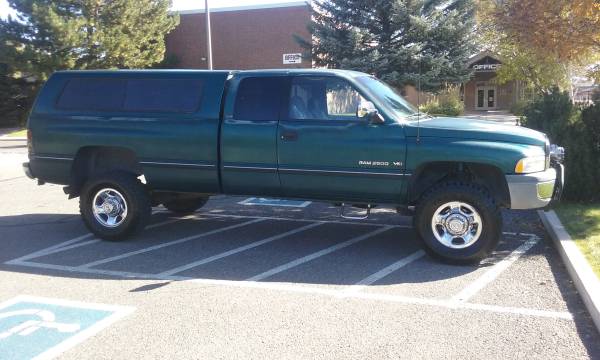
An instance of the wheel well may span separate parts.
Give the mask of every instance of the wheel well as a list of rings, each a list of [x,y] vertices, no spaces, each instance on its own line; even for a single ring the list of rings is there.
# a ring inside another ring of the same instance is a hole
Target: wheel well
[[[130,173],[139,176],[143,174],[141,166],[135,153],[130,149],[119,147],[93,146],[80,148],[75,157],[71,172],[68,194],[72,197],[78,196],[81,189],[86,180],[92,175],[104,173],[111,171],[121,171]]]
[[[442,181],[453,180],[460,180],[478,184],[486,188],[499,206],[506,207],[510,207],[510,196],[506,179],[503,172],[498,168],[492,165],[476,163],[460,162],[432,162],[420,166],[413,174],[409,182],[409,200],[411,205],[414,205],[428,189]]]

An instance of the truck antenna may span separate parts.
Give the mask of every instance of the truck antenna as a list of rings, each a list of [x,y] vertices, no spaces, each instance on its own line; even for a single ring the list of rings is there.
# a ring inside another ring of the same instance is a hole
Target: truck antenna
[[[419,55],[418,60],[418,69],[417,90],[417,135],[416,139],[417,145],[420,141],[420,104],[421,82],[421,58]]]

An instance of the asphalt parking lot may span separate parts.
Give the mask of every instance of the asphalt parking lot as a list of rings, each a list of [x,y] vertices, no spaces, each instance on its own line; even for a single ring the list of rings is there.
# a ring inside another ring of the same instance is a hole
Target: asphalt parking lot
[[[159,207],[154,209],[151,225],[139,236],[127,242],[114,243],[99,241],[89,234],[79,219],[76,200],[68,201],[59,186],[39,186],[21,174],[19,165],[25,153],[22,147],[5,147],[0,143],[0,303],[20,295],[127,307],[129,314],[66,348],[58,357],[66,359],[130,359],[134,358],[229,359],[243,358],[324,359],[434,358],[516,358],[573,359],[600,358],[600,338],[582,304],[558,256],[534,212],[505,212],[504,238],[494,256],[478,266],[448,266],[434,261],[421,251],[408,217],[400,216],[391,209],[377,209],[368,220],[341,220],[338,209],[327,204],[312,203],[304,207],[249,205],[246,197],[215,196],[203,209],[188,217],[176,217]],[[0,355],[3,339],[0,333]]]

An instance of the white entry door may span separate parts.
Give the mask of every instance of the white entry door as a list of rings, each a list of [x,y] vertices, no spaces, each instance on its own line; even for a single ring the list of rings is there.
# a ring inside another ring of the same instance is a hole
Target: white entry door
[[[497,94],[495,86],[479,86],[476,88],[475,99],[475,103],[476,109],[487,110],[496,108],[496,96]]]

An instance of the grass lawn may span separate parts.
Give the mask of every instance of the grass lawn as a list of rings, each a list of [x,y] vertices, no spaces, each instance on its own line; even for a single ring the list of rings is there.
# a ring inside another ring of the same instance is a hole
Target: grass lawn
[[[561,221],[588,261],[596,274],[600,279],[600,204],[590,205],[586,205],[565,203],[557,206],[555,210]]]
[[[26,134],[27,130],[25,129],[21,129],[23,130],[14,131],[6,135],[9,137],[26,137]]]

